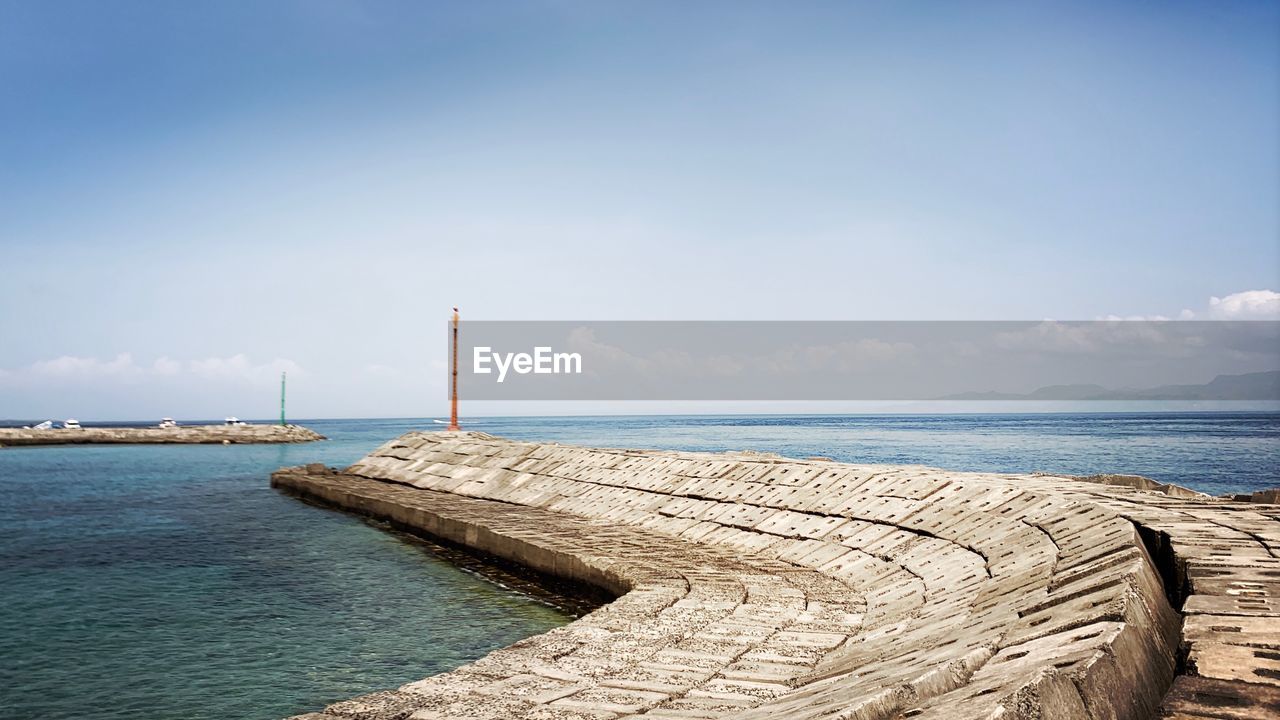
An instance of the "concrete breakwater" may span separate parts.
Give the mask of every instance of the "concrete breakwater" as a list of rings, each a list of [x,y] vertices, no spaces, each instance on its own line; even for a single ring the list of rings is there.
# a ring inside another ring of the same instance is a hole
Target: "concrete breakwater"
[[[293,425],[244,424],[240,425],[193,425],[168,428],[106,427],[89,427],[78,429],[52,429],[44,430],[13,428],[0,428],[0,447],[79,444],[202,444],[297,443],[324,440],[324,436],[304,427]]]
[[[1158,717],[1274,718],[1280,716],[1280,507],[1050,476],[952,472],[916,466],[857,465],[747,453],[714,454],[595,449],[510,441],[476,433],[410,433],[386,444],[342,472],[314,466],[281,470],[271,480],[278,488],[606,589],[618,599],[567,626],[530,638],[448,673],[334,704],[306,720],[377,719],[793,718],[814,720],[1000,718],[1132,719]]]

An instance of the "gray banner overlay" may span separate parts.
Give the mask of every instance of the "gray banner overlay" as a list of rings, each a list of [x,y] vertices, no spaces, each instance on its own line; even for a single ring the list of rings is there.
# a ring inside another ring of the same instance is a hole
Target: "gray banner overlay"
[[[722,322],[716,321],[464,321],[461,325],[458,357],[460,397],[470,400],[1073,400],[1268,401],[1280,399],[1280,321],[1175,321],[881,322],[809,321]]]

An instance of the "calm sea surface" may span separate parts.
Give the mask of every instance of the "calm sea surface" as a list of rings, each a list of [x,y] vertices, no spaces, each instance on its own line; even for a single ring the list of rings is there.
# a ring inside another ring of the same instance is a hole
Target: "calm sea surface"
[[[0,718],[274,718],[318,708],[329,701],[396,685],[457,666],[496,648],[569,621],[569,616],[527,594],[459,569],[427,548],[348,516],[310,506],[268,489],[268,474],[277,467],[313,461],[343,466],[407,429],[441,427],[428,420],[302,421],[332,439],[328,442],[285,446],[123,446],[0,449]],[[963,470],[1137,473],[1216,494],[1280,485],[1280,415],[1267,413],[1191,414],[778,417],[774,416],[478,419],[470,428],[515,438],[604,446],[707,450],[747,449],[860,462],[918,463]]]

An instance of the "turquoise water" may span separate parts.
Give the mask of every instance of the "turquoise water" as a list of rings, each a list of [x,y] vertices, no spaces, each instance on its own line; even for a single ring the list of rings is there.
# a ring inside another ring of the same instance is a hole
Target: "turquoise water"
[[[459,665],[490,650],[569,621],[567,615],[522,593],[461,570],[420,545],[339,513],[311,506],[268,489],[268,474],[277,467],[312,462],[343,466],[407,429],[440,427],[427,419],[304,422],[333,439],[322,443],[276,446],[121,446],[0,449],[0,718],[274,718],[318,708],[326,702],[400,684]],[[1236,414],[541,418],[475,420],[469,428],[515,438],[605,446],[709,450],[749,449],[860,462],[919,463],[964,470],[1137,473],[1216,494],[1280,485],[1280,415],[1276,414]]]
[[[406,540],[342,514],[310,506],[268,488],[268,474],[277,467],[311,461],[345,465],[405,428],[371,423],[313,423],[334,441],[295,446],[119,446],[0,449],[0,718],[218,718],[276,718],[322,707],[327,702],[397,685],[458,666],[489,651],[570,621],[566,614],[463,571]]]

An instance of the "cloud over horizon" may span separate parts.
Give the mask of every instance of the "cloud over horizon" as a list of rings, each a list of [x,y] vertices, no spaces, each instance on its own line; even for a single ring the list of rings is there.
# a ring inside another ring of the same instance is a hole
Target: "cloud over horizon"
[[[447,364],[437,357],[389,358],[381,362],[358,363],[348,371],[327,367],[313,372],[295,359],[280,357],[259,361],[246,352],[181,359],[164,353],[147,362],[126,351],[107,357],[66,354],[0,370],[0,417],[17,418],[69,414],[90,418],[148,417],[161,414],[212,417],[228,414],[267,417],[274,410],[280,373],[287,371],[291,389],[298,387],[312,416],[341,416],[358,414],[345,408],[358,408],[361,416],[427,415],[443,397]],[[1150,341],[1160,327],[1140,324],[1083,328],[1049,322],[1035,327],[1016,338],[1006,338],[1010,350],[1028,344],[1036,350],[1088,353],[1134,340],[1134,332]],[[909,345],[866,342],[861,344],[809,348],[803,353],[787,352],[756,360],[778,372],[803,373],[835,363],[905,362],[913,349]],[[1178,320],[1280,320],[1280,293],[1263,288],[1210,297],[1200,310],[1183,310]],[[654,382],[693,362],[677,353],[636,360]],[[741,361],[727,356],[701,360],[714,375],[734,375],[745,371]],[[1164,316],[1108,316],[1100,320],[1171,320]],[[593,338],[575,338],[598,350]],[[1169,351],[1193,352],[1195,348],[1173,348]],[[964,348],[955,348],[955,359],[964,354]]]
[[[1208,309],[1204,314],[1205,319],[1248,320],[1258,319],[1275,320],[1280,319],[1280,293],[1270,290],[1252,290],[1228,295],[1222,298],[1210,297]],[[1190,319],[1185,316],[1185,310],[1183,319]]]
[[[289,359],[277,358],[264,363],[254,363],[247,355],[240,353],[225,357],[213,357],[181,361],[165,356],[158,357],[150,364],[138,364],[130,352],[123,352],[108,360],[91,357],[65,355],[32,363],[24,367],[9,369],[0,368],[0,377],[29,382],[46,382],[113,379],[132,382],[150,378],[186,375],[206,380],[219,380],[260,384],[278,381],[281,371],[296,375],[305,374],[299,364]]]
[[[1211,296],[1208,300],[1206,306],[1200,310],[1184,309],[1175,317],[1179,320],[1280,320],[1280,293],[1267,289],[1236,292],[1223,297]],[[1110,314],[1095,319],[1109,321],[1164,321],[1176,318],[1165,315],[1122,315]]]
[[[247,417],[271,417],[278,408],[278,385],[281,371],[288,372],[291,388],[298,382],[305,388],[310,375],[294,360],[279,358],[256,363],[247,354],[180,360],[163,355],[148,363],[137,360],[132,352],[123,352],[107,359],[66,354],[15,368],[0,369],[0,418],[14,420],[59,417],[126,420],[165,416],[208,419],[231,415]]]

